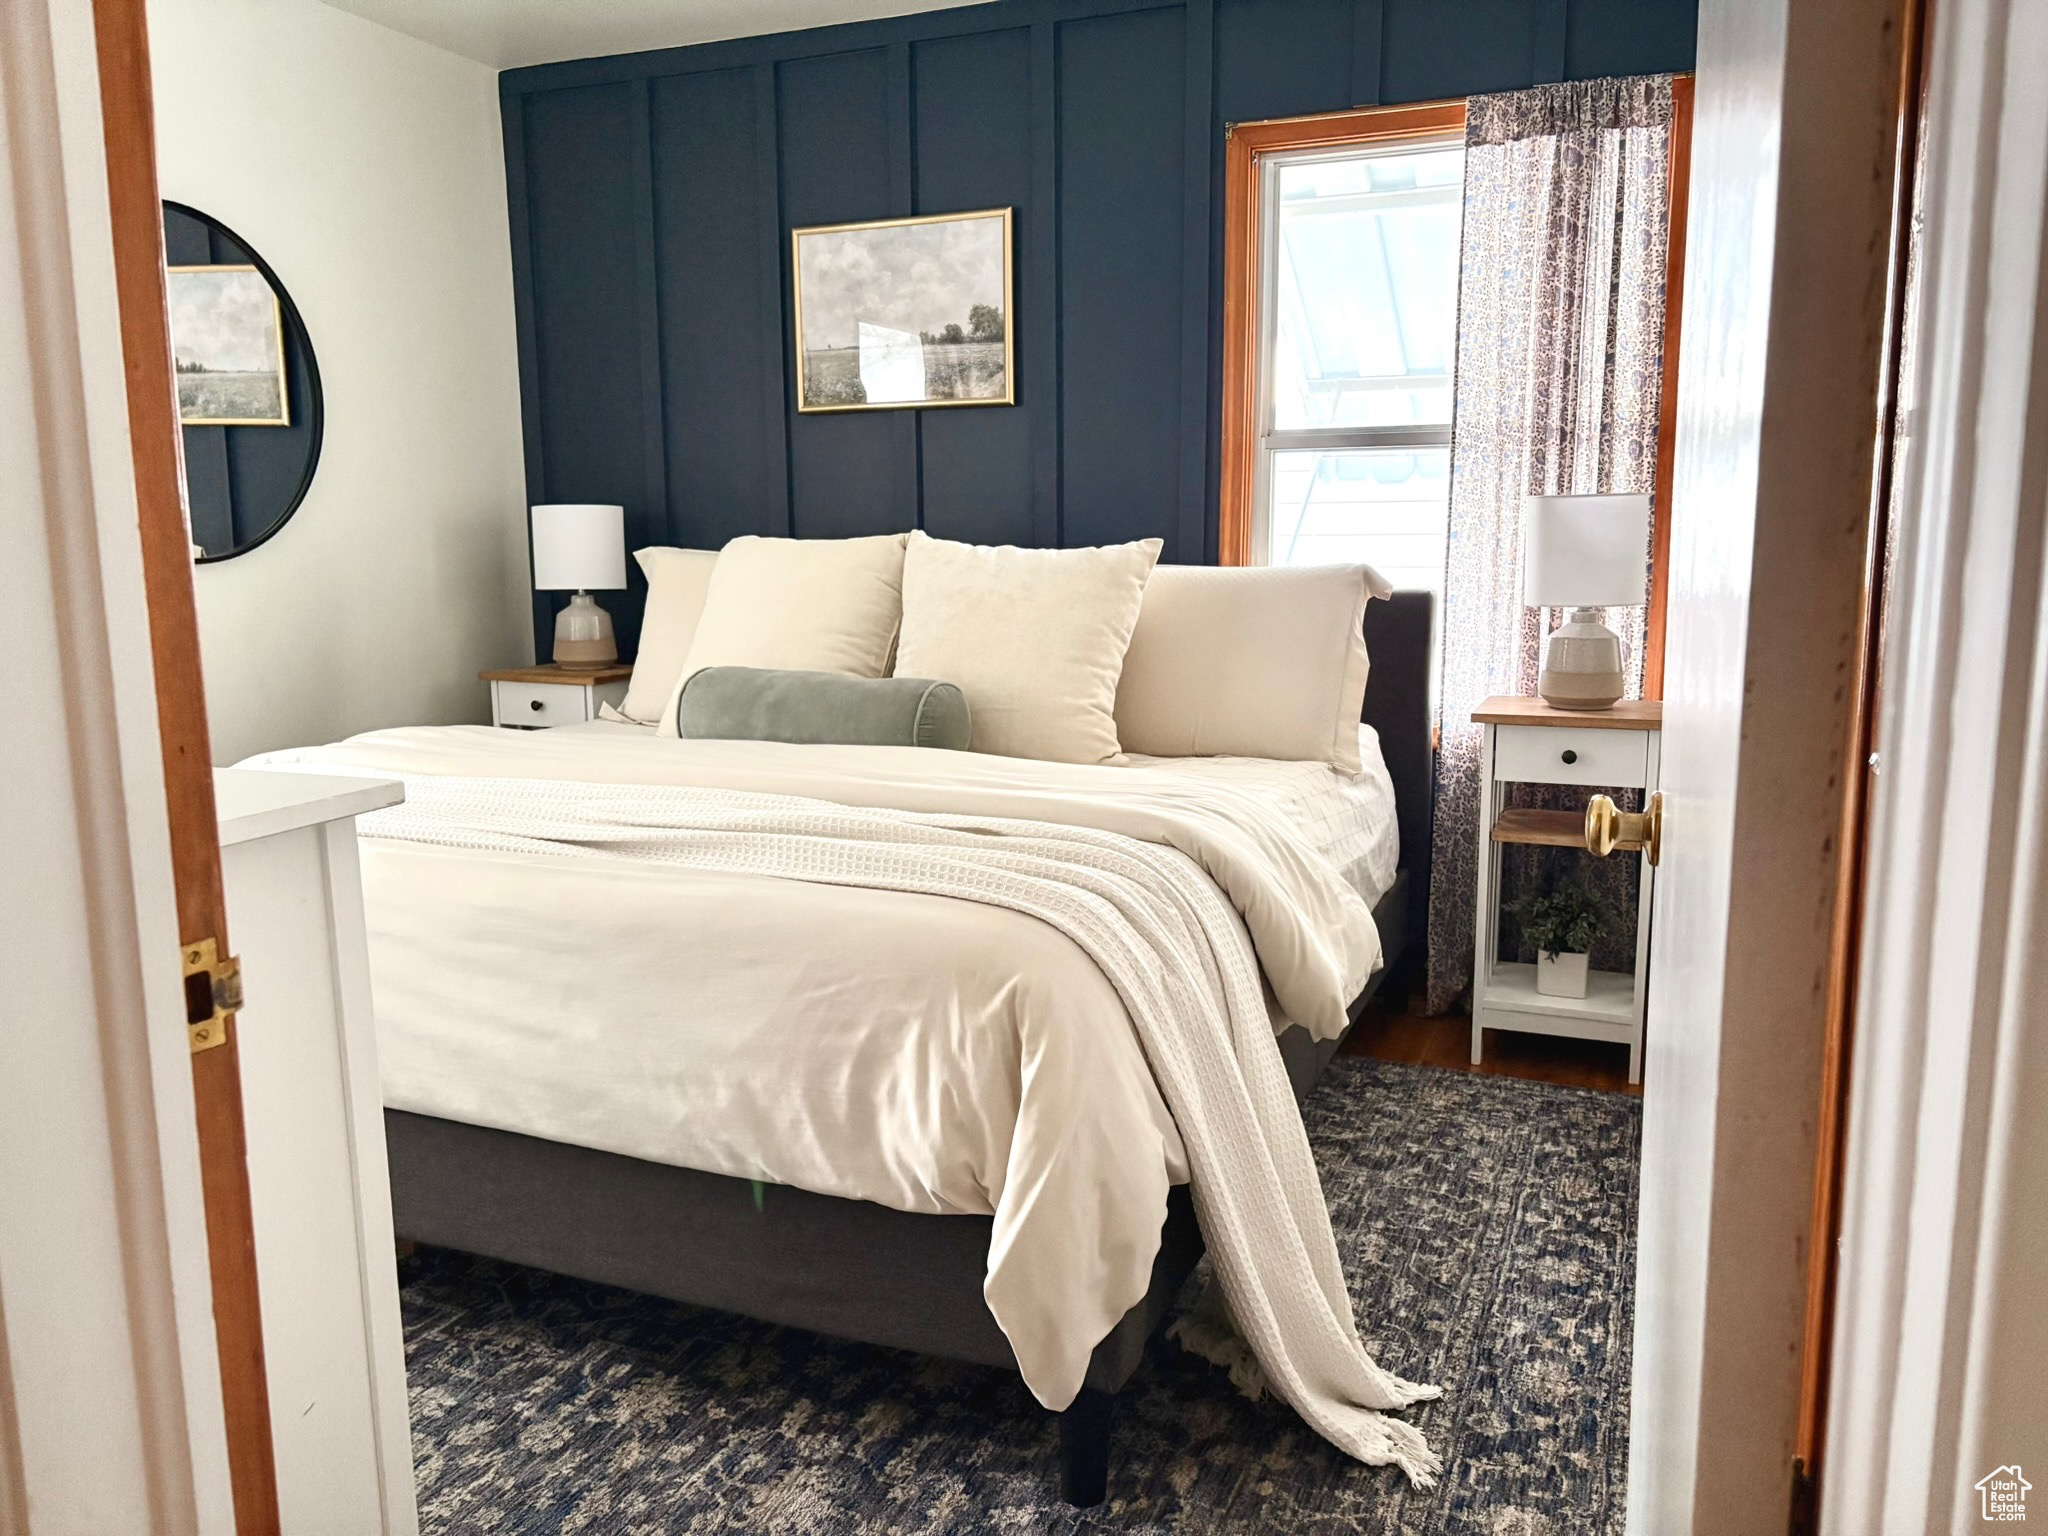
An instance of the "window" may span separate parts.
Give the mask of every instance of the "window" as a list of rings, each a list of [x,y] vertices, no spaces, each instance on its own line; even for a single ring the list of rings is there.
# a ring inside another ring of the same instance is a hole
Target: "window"
[[[1238,231],[1227,258],[1226,394],[1223,558],[1226,563],[1370,563],[1400,588],[1440,589],[1445,551],[1463,168],[1461,105],[1238,126],[1229,187]]]
[[[1267,161],[1261,192],[1270,238],[1261,282],[1266,346],[1260,373],[1263,399],[1254,538],[1263,533],[1263,564],[1368,562],[1400,588],[1438,588],[1444,571],[1463,151],[1452,146],[1309,153]]]

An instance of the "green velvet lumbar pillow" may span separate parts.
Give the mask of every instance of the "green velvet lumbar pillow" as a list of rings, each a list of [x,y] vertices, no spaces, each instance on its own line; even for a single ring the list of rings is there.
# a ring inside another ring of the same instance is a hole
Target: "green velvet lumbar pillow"
[[[769,740],[793,743],[914,746],[966,750],[970,739],[971,717],[961,689],[947,682],[901,677],[870,679],[825,672],[721,666],[699,669],[680,688],[676,706],[677,733],[681,738]]]

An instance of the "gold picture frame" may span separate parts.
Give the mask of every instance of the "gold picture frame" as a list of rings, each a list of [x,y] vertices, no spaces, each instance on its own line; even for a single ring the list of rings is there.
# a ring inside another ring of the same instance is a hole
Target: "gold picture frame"
[[[795,370],[800,414],[1015,404],[1013,296],[1013,207],[796,228],[791,231]],[[1000,239],[999,299],[991,242]],[[921,277],[908,277],[911,258],[917,258]],[[806,266],[810,268],[810,307],[806,303]]]
[[[181,426],[291,426],[283,308],[264,273],[250,262],[167,266],[166,291]],[[208,361],[264,362],[264,367],[219,368]]]

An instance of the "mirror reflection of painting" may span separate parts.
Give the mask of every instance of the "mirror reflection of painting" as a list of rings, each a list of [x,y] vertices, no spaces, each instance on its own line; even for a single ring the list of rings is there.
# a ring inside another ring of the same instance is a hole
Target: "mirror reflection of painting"
[[[252,266],[198,266],[167,269],[169,314],[181,422],[186,425],[290,425],[279,302],[261,273]]]
[[[257,249],[216,218],[187,204],[163,203],[166,290],[183,442],[182,470],[191,537],[202,563],[235,558],[260,546],[282,528],[305,498],[319,463],[324,421],[323,391],[313,345],[290,291]]]
[[[865,224],[799,229],[793,232],[798,346],[801,357],[799,409],[809,411],[917,406],[1012,403],[1010,209]]]

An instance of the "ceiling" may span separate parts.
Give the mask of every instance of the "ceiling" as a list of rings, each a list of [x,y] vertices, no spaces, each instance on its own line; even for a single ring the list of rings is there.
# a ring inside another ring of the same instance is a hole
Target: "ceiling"
[[[480,62],[502,68],[752,36],[945,8],[974,0],[324,0],[329,5]]]

